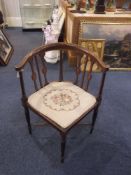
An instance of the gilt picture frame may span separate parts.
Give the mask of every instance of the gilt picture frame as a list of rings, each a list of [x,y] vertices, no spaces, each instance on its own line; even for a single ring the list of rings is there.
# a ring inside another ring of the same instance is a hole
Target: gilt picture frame
[[[94,56],[103,61],[104,48],[105,44],[105,40],[103,39],[79,39],[79,43],[78,44],[83,47],[88,49],[88,51],[92,53]],[[95,64],[93,67],[93,71],[98,71],[101,69],[98,67],[99,66]],[[81,69],[83,72],[84,68],[84,62],[85,61],[81,60]],[[87,70],[89,70],[88,68],[87,66]]]
[[[102,60],[103,60],[104,49],[105,45],[105,39],[79,39],[79,43],[78,44],[83,47],[88,49],[89,51],[93,51],[97,53],[96,55],[98,55],[99,59]],[[90,49],[91,47],[90,48],[91,44],[93,49]]]
[[[84,40],[95,39],[104,39],[105,41],[105,45],[103,57],[103,61],[107,64],[110,65],[110,69],[113,70],[131,70],[131,23],[88,23],[84,21],[81,21],[80,29],[80,33],[79,38],[80,39],[84,38]]]
[[[5,66],[6,65],[7,65],[12,55],[13,51],[13,47],[9,41],[4,31],[2,30],[4,29],[0,29],[0,64]]]

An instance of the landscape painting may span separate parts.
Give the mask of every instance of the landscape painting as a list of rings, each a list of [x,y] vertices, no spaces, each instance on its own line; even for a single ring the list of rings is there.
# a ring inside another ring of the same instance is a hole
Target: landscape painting
[[[80,38],[89,39],[105,39],[104,57],[103,59],[105,63],[110,65],[111,69],[116,70],[131,70],[131,24],[90,24],[82,22],[81,27]]]

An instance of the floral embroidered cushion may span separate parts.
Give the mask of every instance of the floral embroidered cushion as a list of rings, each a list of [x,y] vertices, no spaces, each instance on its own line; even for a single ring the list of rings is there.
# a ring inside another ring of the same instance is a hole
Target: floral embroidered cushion
[[[62,129],[66,129],[66,128],[71,126],[72,124],[78,120],[95,105],[96,101],[96,98],[92,95],[79,87],[75,85],[70,82],[52,82],[38,91],[31,95],[28,99],[28,103],[31,107],[39,112],[43,115],[48,119],[55,123],[57,125]]]

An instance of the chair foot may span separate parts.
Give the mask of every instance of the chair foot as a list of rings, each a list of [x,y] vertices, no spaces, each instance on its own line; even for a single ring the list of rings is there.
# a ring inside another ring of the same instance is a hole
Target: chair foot
[[[91,128],[90,130],[90,134],[92,134],[94,129],[95,128]]]
[[[32,130],[30,122],[30,116],[29,109],[27,108],[25,108],[25,112],[26,120],[28,125],[28,129],[30,136],[32,134]]]
[[[61,158],[61,163],[64,163],[64,157]]]
[[[32,135],[32,128],[28,126],[29,134]]]
[[[98,106],[94,111],[92,121],[90,132],[91,135],[93,133],[94,127],[98,113]]]
[[[64,163],[64,155],[65,151],[66,139],[66,134],[65,133],[61,133],[61,163]]]

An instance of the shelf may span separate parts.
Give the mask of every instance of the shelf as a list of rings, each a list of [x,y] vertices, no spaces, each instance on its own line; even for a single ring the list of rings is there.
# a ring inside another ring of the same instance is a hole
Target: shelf
[[[34,29],[38,28],[41,29],[43,24],[44,23],[26,23],[23,25],[23,29]]]
[[[25,19],[23,23],[23,28],[28,28],[26,29],[30,28],[34,29],[32,28],[42,28],[43,24],[48,20],[46,19],[39,20],[37,19],[38,20],[34,19],[35,20],[31,19],[33,20],[27,19]]]
[[[55,4],[55,0],[24,0],[24,3],[23,0],[19,0],[20,2],[20,9],[22,21],[22,27],[25,28],[41,28],[44,23],[51,17],[53,9],[53,7]]]
[[[36,8],[34,9],[39,8],[52,8],[54,7],[50,4],[43,4],[45,5],[35,4],[32,5],[28,4],[22,4],[24,5],[20,8],[28,8],[26,9],[31,8]]]
[[[33,21],[29,20],[31,21],[26,21],[25,24],[30,25],[38,24],[42,24],[44,22],[42,21],[37,21],[33,20],[35,21],[31,20]]]

